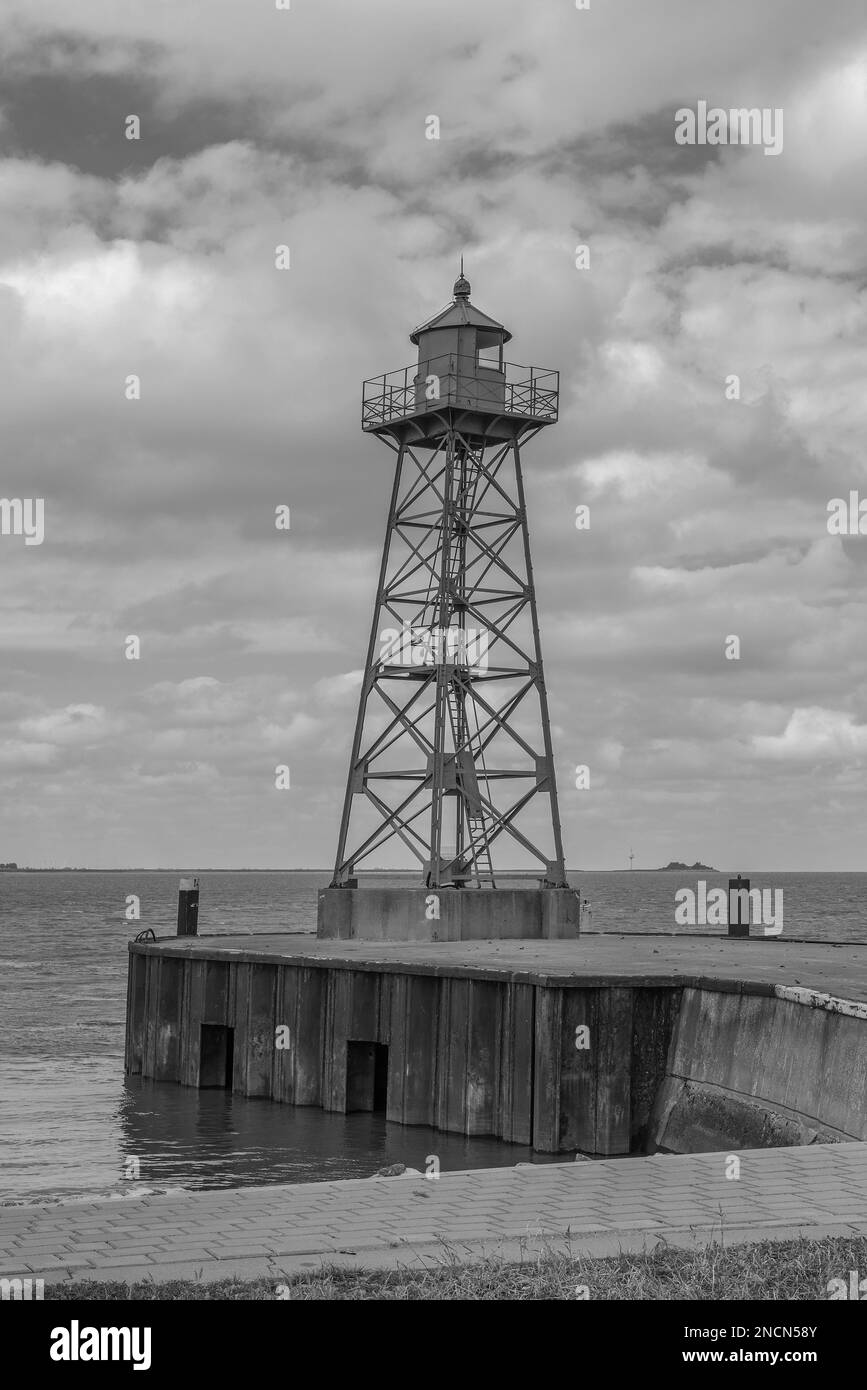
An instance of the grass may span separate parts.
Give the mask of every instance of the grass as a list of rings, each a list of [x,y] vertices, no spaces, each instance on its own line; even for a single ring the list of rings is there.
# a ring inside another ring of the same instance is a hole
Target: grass
[[[592,1301],[666,1300],[719,1301],[738,1299],[815,1301],[828,1299],[827,1284],[834,1277],[848,1281],[848,1270],[867,1270],[867,1237],[830,1237],[819,1240],[768,1241],[728,1247],[715,1243],[688,1251],[660,1244],[651,1251],[604,1258],[583,1258],[553,1244],[539,1255],[528,1251],[519,1263],[492,1258],[470,1264],[462,1263],[455,1249],[444,1244],[439,1261],[430,1268],[375,1271],[324,1266],[315,1272],[244,1280],[226,1279],[210,1283],[194,1280],[136,1283],[84,1281],[46,1286],[45,1299],[202,1301],[207,1300],[268,1301],[282,1296],[297,1301],[389,1300],[469,1300],[473,1301],[576,1300],[579,1286],[585,1286]]]

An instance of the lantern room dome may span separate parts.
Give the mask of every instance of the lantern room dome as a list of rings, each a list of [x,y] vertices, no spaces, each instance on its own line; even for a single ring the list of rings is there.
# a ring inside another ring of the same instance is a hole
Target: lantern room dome
[[[433,317],[414,329],[410,335],[410,341],[418,347],[421,335],[434,331],[468,327],[483,329],[498,335],[503,343],[510,342],[512,335],[502,324],[482,312],[472,305],[469,299],[471,287],[468,281],[462,273],[454,284],[454,300]]]

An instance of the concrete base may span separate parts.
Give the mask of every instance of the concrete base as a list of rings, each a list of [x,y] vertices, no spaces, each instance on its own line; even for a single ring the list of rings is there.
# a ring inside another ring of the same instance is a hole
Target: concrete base
[[[320,890],[318,901],[317,936],[330,939],[384,941],[457,941],[503,939],[573,939],[579,936],[579,894],[571,888],[507,888],[487,890],[445,888],[437,890],[406,886],[394,888],[357,888],[333,887]]]

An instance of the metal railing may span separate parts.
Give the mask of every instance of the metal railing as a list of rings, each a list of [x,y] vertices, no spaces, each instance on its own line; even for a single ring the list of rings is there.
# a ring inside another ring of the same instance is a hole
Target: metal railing
[[[414,363],[402,369],[366,380],[363,384],[362,425],[363,429],[374,429],[391,422],[448,406],[553,422],[558,416],[559,371],[504,362],[502,371],[478,362],[471,356],[453,354],[425,363]]]

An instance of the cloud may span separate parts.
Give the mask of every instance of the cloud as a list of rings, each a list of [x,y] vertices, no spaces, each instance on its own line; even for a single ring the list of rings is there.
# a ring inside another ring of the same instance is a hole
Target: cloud
[[[89,746],[102,740],[112,725],[106,709],[90,704],[73,704],[38,717],[22,719],[19,730],[25,737],[58,747]]]
[[[3,858],[52,862],[328,863],[334,847],[394,459],[359,429],[361,380],[411,362],[408,330],[445,301],[464,248],[475,301],[514,331],[513,358],[561,370],[561,421],[526,448],[523,470],[570,861],[619,864],[626,833],[644,863],[700,855],[715,863],[743,842],[776,854],[785,830],[797,866],[808,843],[840,868],[859,861],[865,793],[844,771],[863,751],[867,550],[826,534],[826,500],[867,484],[863,453],[867,307],[863,6],[843,0],[829,12],[807,0],[736,1],[694,17],[694,0],[630,1],[585,12],[499,0],[422,6],[336,0],[286,10],[191,0],[158,6],[7,3],[3,157],[0,161],[0,371],[3,377],[3,495],[45,498],[45,544],[27,549],[0,536],[0,632],[8,697],[0,702]],[[674,110],[704,95],[712,104],[784,107],[785,152],[773,161],[748,148],[684,150],[673,143]],[[593,793],[569,795],[577,762],[591,763]],[[292,792],[274,792],[273,764],[292,760]],[[128,111],[142,115],[142,141],[124,140]],[[726,634],[741,635],[741,662],[724,660]],[[591,529],[575,531],[575,506],[590,503]],[[808,769],[816,784],[808,802],[792,793]],[[424,140],[428,113],[440,115],[442,140]],[[124,657],[129,633],[141,636],[141,661]],[[279,504],[291,506],[291,531],[273,526]],[[575,269],[577,244],[590,245],[590,270]],[[291,270],[276,269],[275,247],[290,246]],[[131,373],[142,383],[139,401],[124,394]]]
[[[754,740],[755,749],[760,756],[771,759],[819,762],[860,759],[867,753],[867,724],[857,724],[852,715],[843,711],[812,707],[793,711],[782,734],[774,736],[757,736]]]
[[[28,742],[20,740],[2,740],[0,744],[0,766],[11,772],[21,772],[31,769],[48,767],[55,757],[56,749],[52,744]]]

